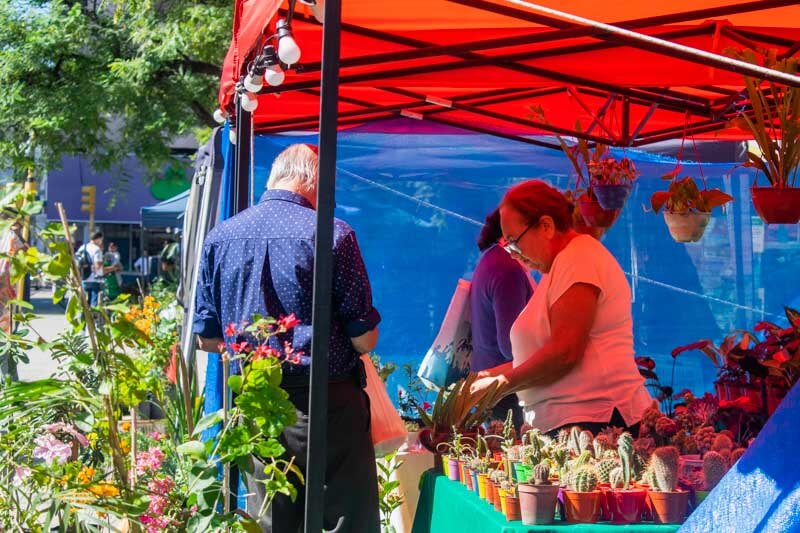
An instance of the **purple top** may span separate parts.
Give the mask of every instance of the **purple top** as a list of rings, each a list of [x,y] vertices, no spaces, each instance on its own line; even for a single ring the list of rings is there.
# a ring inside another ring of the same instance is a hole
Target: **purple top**
[[[497,366],[512,360],[510,330],[514,322],[534,293],[530,277],[523,267],[498,245],[492,245],[480,258],[472,277],[472,284],[470,292],[470,305],[473,349],[470,366],[472,371],[478,371]]]

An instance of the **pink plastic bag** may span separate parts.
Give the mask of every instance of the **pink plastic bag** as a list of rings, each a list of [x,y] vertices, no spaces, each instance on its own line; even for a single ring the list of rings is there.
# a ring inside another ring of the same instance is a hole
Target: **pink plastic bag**
[[[375,449],[376,456],[383,456],[396,450],[406,441],[406,428],[397,410],[389,398],[385,385],[378,374],[368,355],[361,355],[366,371],[366,392],[370,398],[371,418],[371,429],[372,439]]]

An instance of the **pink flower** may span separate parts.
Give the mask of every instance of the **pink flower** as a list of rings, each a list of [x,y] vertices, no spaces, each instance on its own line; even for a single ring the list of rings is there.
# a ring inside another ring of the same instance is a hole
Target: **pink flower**
[[[87,438],[78,431],[74,426],[61,422],[54,423],[44,426],[44,430],[50,433],[55,434],[59,432],[65,433],[73,437],[83,447],[89,446],[89,442]]]
[[[159,470],[165,458],[163,453],[158,447],[151,447],[148,451],[137,454],[136,459],[136,471],[138,475],[143,475],[148,473],[152,474]]]
[[[44,460],[48,465],[52,464],[54,461],[61,465],[66,463],[72,454],[71,446],[59,440],[49,432],[36,438],[34,442],[36,445],[33,452],[33,457]]]
[[[270,357],[279,357],[279,352],[265,344],[261,344],[257,346],[253,356],[254,359],[264,359]]]
[[[238,332],[237,326],[235,323],[231,323],[226,326],[225,331],[225,336],[230,337],[234,337],[236,336]]]
[[[154,432],[149,433],[148,437],[152,439],[157,441],[161,441],[164,437],[164,435],[157,431],[152,431]]]
[[[278,322],[279,326],[286,330],[289,330],[295,327],[301,323],[296,317],[297,316],[293,313],[288,316],[279,318],[281,319]]]
[[[15,473],[12,480],[12,485],[16,487],[21,486],[24,482],[32,473],[31,469],[25,466],[19,466],[15,468]]]
[[[426,400],[423,404],[423,409],[427,411],[427,410],[431,409],[431,404],[427,401]]]
[[[248,353],[252,351],[252,347],[249,342],[244,341],[239,343],[231,343],[231,349],[236,353]]]

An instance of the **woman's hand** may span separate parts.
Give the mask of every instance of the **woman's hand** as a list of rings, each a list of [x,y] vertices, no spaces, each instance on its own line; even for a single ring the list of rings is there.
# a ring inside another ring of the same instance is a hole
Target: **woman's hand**
[[[501,389],[508,386],[508,379],[503,375],[481,377],[481,373],[478,373],[478,379],[471,384],[470,389],[470,394],[473,395],[483,393],[497,383]]]

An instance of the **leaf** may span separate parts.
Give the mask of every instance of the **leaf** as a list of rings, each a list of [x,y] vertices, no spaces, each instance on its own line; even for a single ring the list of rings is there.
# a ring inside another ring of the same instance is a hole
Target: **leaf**
[[[262,458],[276,458],[282,456],[286,450],[278,440],[273,438],[271,438],[262,442],[257,445],[255,451],[258,456]]]
[[[228,378],[228,386],[230,387],[234,394],[240,394],[242,389],[243,383],[243,379],[241,375],[233,375]]]
[[[184,443],[180,445],[176,448],[177,452],[181,454],[200,459],[204,459],[206,455],[205,447],[202,442],[196,440],[192,440]]]
[[[196,425],[192,434],[192,436],[196,436],[202,434],[206,430],[222,422],[223,418],[223,410],[219,409],[202,417]]]
[[[658,213],[666,202],[670,199],[670,193],[665,191],[656,191],[651,197],[651,206],[654,212]]]
[[[718,189],[713,189],[709,190],[705,190],[700,193],[704,200],[707,212],[708,212],[729,202],[733,201],[733,197]]]

